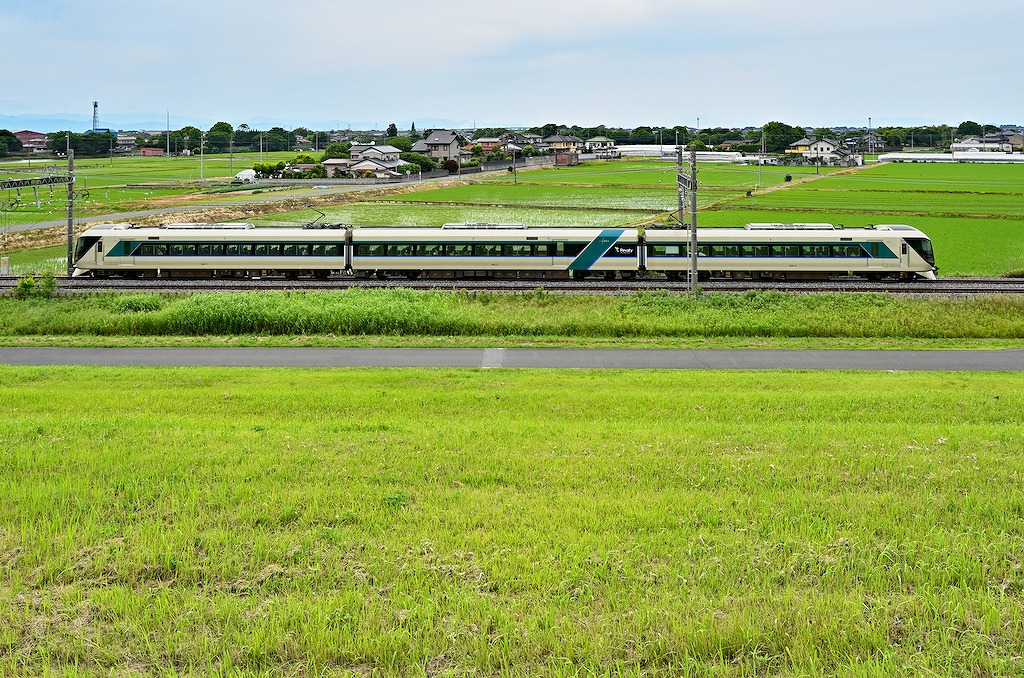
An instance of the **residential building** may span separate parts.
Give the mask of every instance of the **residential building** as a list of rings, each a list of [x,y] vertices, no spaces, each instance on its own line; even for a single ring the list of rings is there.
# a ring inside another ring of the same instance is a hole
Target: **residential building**
[[[430,132],[424,140],[427,148],[427,155],[441,161],[452,159],[456,159],[460,157],[460,150],[459,137],[455,132],[448,130],[435,130]]]
[[[570,135],[553,135],[543,139],[543,142],[549,146],[551,153],[578,153],[584,144],[583,140],[578,137]]]

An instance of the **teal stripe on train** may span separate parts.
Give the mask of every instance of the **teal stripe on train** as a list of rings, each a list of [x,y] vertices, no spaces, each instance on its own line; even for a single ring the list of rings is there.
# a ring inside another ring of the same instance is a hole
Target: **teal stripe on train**
[[[594,263],[608,251],[624,233],[626,229],[605,229],[590,243],[580,253],[566,269],[570,271],[585,271],[590,269]]]

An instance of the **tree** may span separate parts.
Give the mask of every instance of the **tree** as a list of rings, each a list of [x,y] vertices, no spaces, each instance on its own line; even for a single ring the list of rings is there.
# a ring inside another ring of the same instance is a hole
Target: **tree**
[[[22,150],[22,144],[8,129],[0,129],[0,156],[4,156],[12,152],[16,152]]]
[[[805,136],[805,131],[801,128],[793,127],[781,122],[774,121],[768,123],[764,126],[765,144],[766,151],[772,153],[783,153],[789,145]]]
[[[283,151],[292,149],[295,142],[295,132],[288,132],[280,127],[273,127],[264,134],[264,140],[266,151]]]
[[[385,134],[388,137],[393,137],[398,136],[398,129],[396,123],[390,123],[387,128]]]
[[[234,129],[228,122],[217,122],[211,127],[206,136],[208,146],[211,152],[223,152],[228,150],[231,142]]]
[[[448,158],[444,163],[444,167],[449,173],[453,173],[458,172],[460,167],[458,161],[454,159]]]
[[[292,165],[307,164],[316,164],[317,160],[308,154],[298,154],[292,161]]]
[[[339,159],[350,158],[350,154],[351,144],[347,142],[340,143],[336,142],[330,144],[325,150],[321,158],[321,162],[330,159]]]
[[[432,158],[422,154],[410,152],[400,153],[400,159],[407,163],[417,165],[421,171],[427,172],[437,168],[437,162]]]
[[[406,152],[410,152],[413,144],[412,140],[408,137],[402,136],[392,136],[387,139],[387,144],[399,149],[401,151]]]
[[[979,124],[970,120],[961,122],[957,129],[957,134],[961,136],[979,136],[984,134],[984,128]]]
[[[834,136],[834,132],[829,128],[821,127],[815,129],[812,134],[817,138],[820,139],[832,138]]]
[[[475,157],[481,157],[484,153],[482,145],[478,144],[474,144],[470,150],[471,154]]]
[[[202,133],[197,127],[191,126],[186,126],[178,130],[177,134],[180,135],[184,143],[184,148],[189,149],[200,146]]]
[[[530,145],[527,145],[523,148],[522,153],[524,157],[532,157],[536,155],[536,150],[534,146]]]
[[[68,131],[47,133],[47,148],[57,154],[63,154],[68,146],[70,138],[70,146],[77,156],[106,156],[116,143],[116,135],[109,132],[90,132],[79,134]]]

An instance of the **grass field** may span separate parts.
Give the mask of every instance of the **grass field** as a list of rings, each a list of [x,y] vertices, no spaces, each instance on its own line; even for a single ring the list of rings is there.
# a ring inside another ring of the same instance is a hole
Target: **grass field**
[[[1024,382],[1015,374],[655,372],[528,371],[0,368],[0,375],[0,620],[0,673],[15,675],[135,675],[139,674],[378,675],[1017,675],[1024,669],[1024,576],[1021,569]]]
[[[902,299],[887,295],[797,295],[775,292],[736,294],[706,294],[696,299],[664,293],[641,293],[624,297],[563,295],[538,292],[516,295],[355,289],[342,292],[166,295],[116,293],[34,300],[0,299],[0,336],[84,336],[105,337],[314,335],[324,337],[490,337],[497,341],[561,339],[634,341],[670,338],[820,338],[1018,340],[1024,339],[1024,299],[1011,297],[967,299]]]

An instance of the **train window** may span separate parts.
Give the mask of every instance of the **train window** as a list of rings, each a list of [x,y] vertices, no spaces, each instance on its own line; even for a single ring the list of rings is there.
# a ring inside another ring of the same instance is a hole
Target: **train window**
[[[254,250],[255,256],[263,257],[268,256],[269,250],[269,244],[256,244]]]
[[[503,252],[504,256],[531,256],[531,245],[508,244],[504,245]]]
[[[444,252],[444,246],[440,244],[426,244],[417,246],[417,256],[443,256]]]
[[[858,245],[833,245],[833,255],[837,257],[860,257],[862,253],[862,248]]]
[[[742,256],[747,257],[771,257],[771,248],[767,245],[742,245],[741,248]]]
[[[698,245],[697,252],[699,257],[703,256],[706,257],[712,255],[712,247],[709,245]]]
[[[736,257],[740,256],[740,245],[725,245],[725,256],[730,257]]]
[[[227,244],[225,254],[228,256],[237,256],[239,253],[239,244]]]
[[[650,245],[648,253],[651,256],[680,256],[682,253],[682,249],[680,245]]]
[[[710,248],[711,252],[711,256],[720,257],[725,256],[725,245],[711,245]]]
[[[324,256],[324,251],[325,245],[321,244],[313,244],[312,247],[312,252],[311,252],[313,256]]]
[[[254,244],[240,244],[239,247],[239,252],[238,252],[240,256],[252,256],[254,252]]]
[[[908,246],[906,242],[901,243],[901,254],[903,255],[907,255],[908,253]]]
[[[828,245],[801,245],[801,256],[808,257],[827,257],[831,256],[831,247]]]
[[[331,256],[336,257],[342,255],[341,248],[341,244],[329,244],[324,246],[324,256]]]
[[[550,256],[552,253],[552,246],[547,244],[536,244],[535,247],[535,256]]]
[[[415,246],[411,244],[390,244],[386,246],[386,256],[413,256],[415,252]]]
[[[472,256],[473,252],[473,246],[469,244],[449,244],[445,246],[445,252],[447,256]]]
[[[501,256],[502,245],[497,244],[476,244],[474,247],[474,256],[486,256],[490,257]]]
[[[295,244],[285,244],[283,247],[283,256],[297,256],[298,252],[298,246]]]
[[[586,244],[580,243],[564,243],[564,256],[572,256],[574,257],[580,254],[586,246]],[[559,243],[561,245],[563,244]]]
[[[561,242],[557,242],[555,247],[556,251],[556,256],[565,256],[565,243]]]
[[[140,249],[140,254],[144,256],[160,256],[167,255],[168,247],[166,244],[144,244]]]
[[[385,247],[383,244],[361,244],[356,246],[356,256],[384,256]]]
[[[185,245],[177,243],[169,245],[169,251],[170,255],[175,256],[180,256],[184,254],[184,249]]]
[[[800,247],[797,245],[771,245],[771,255],[777,257],[800,257]]]

